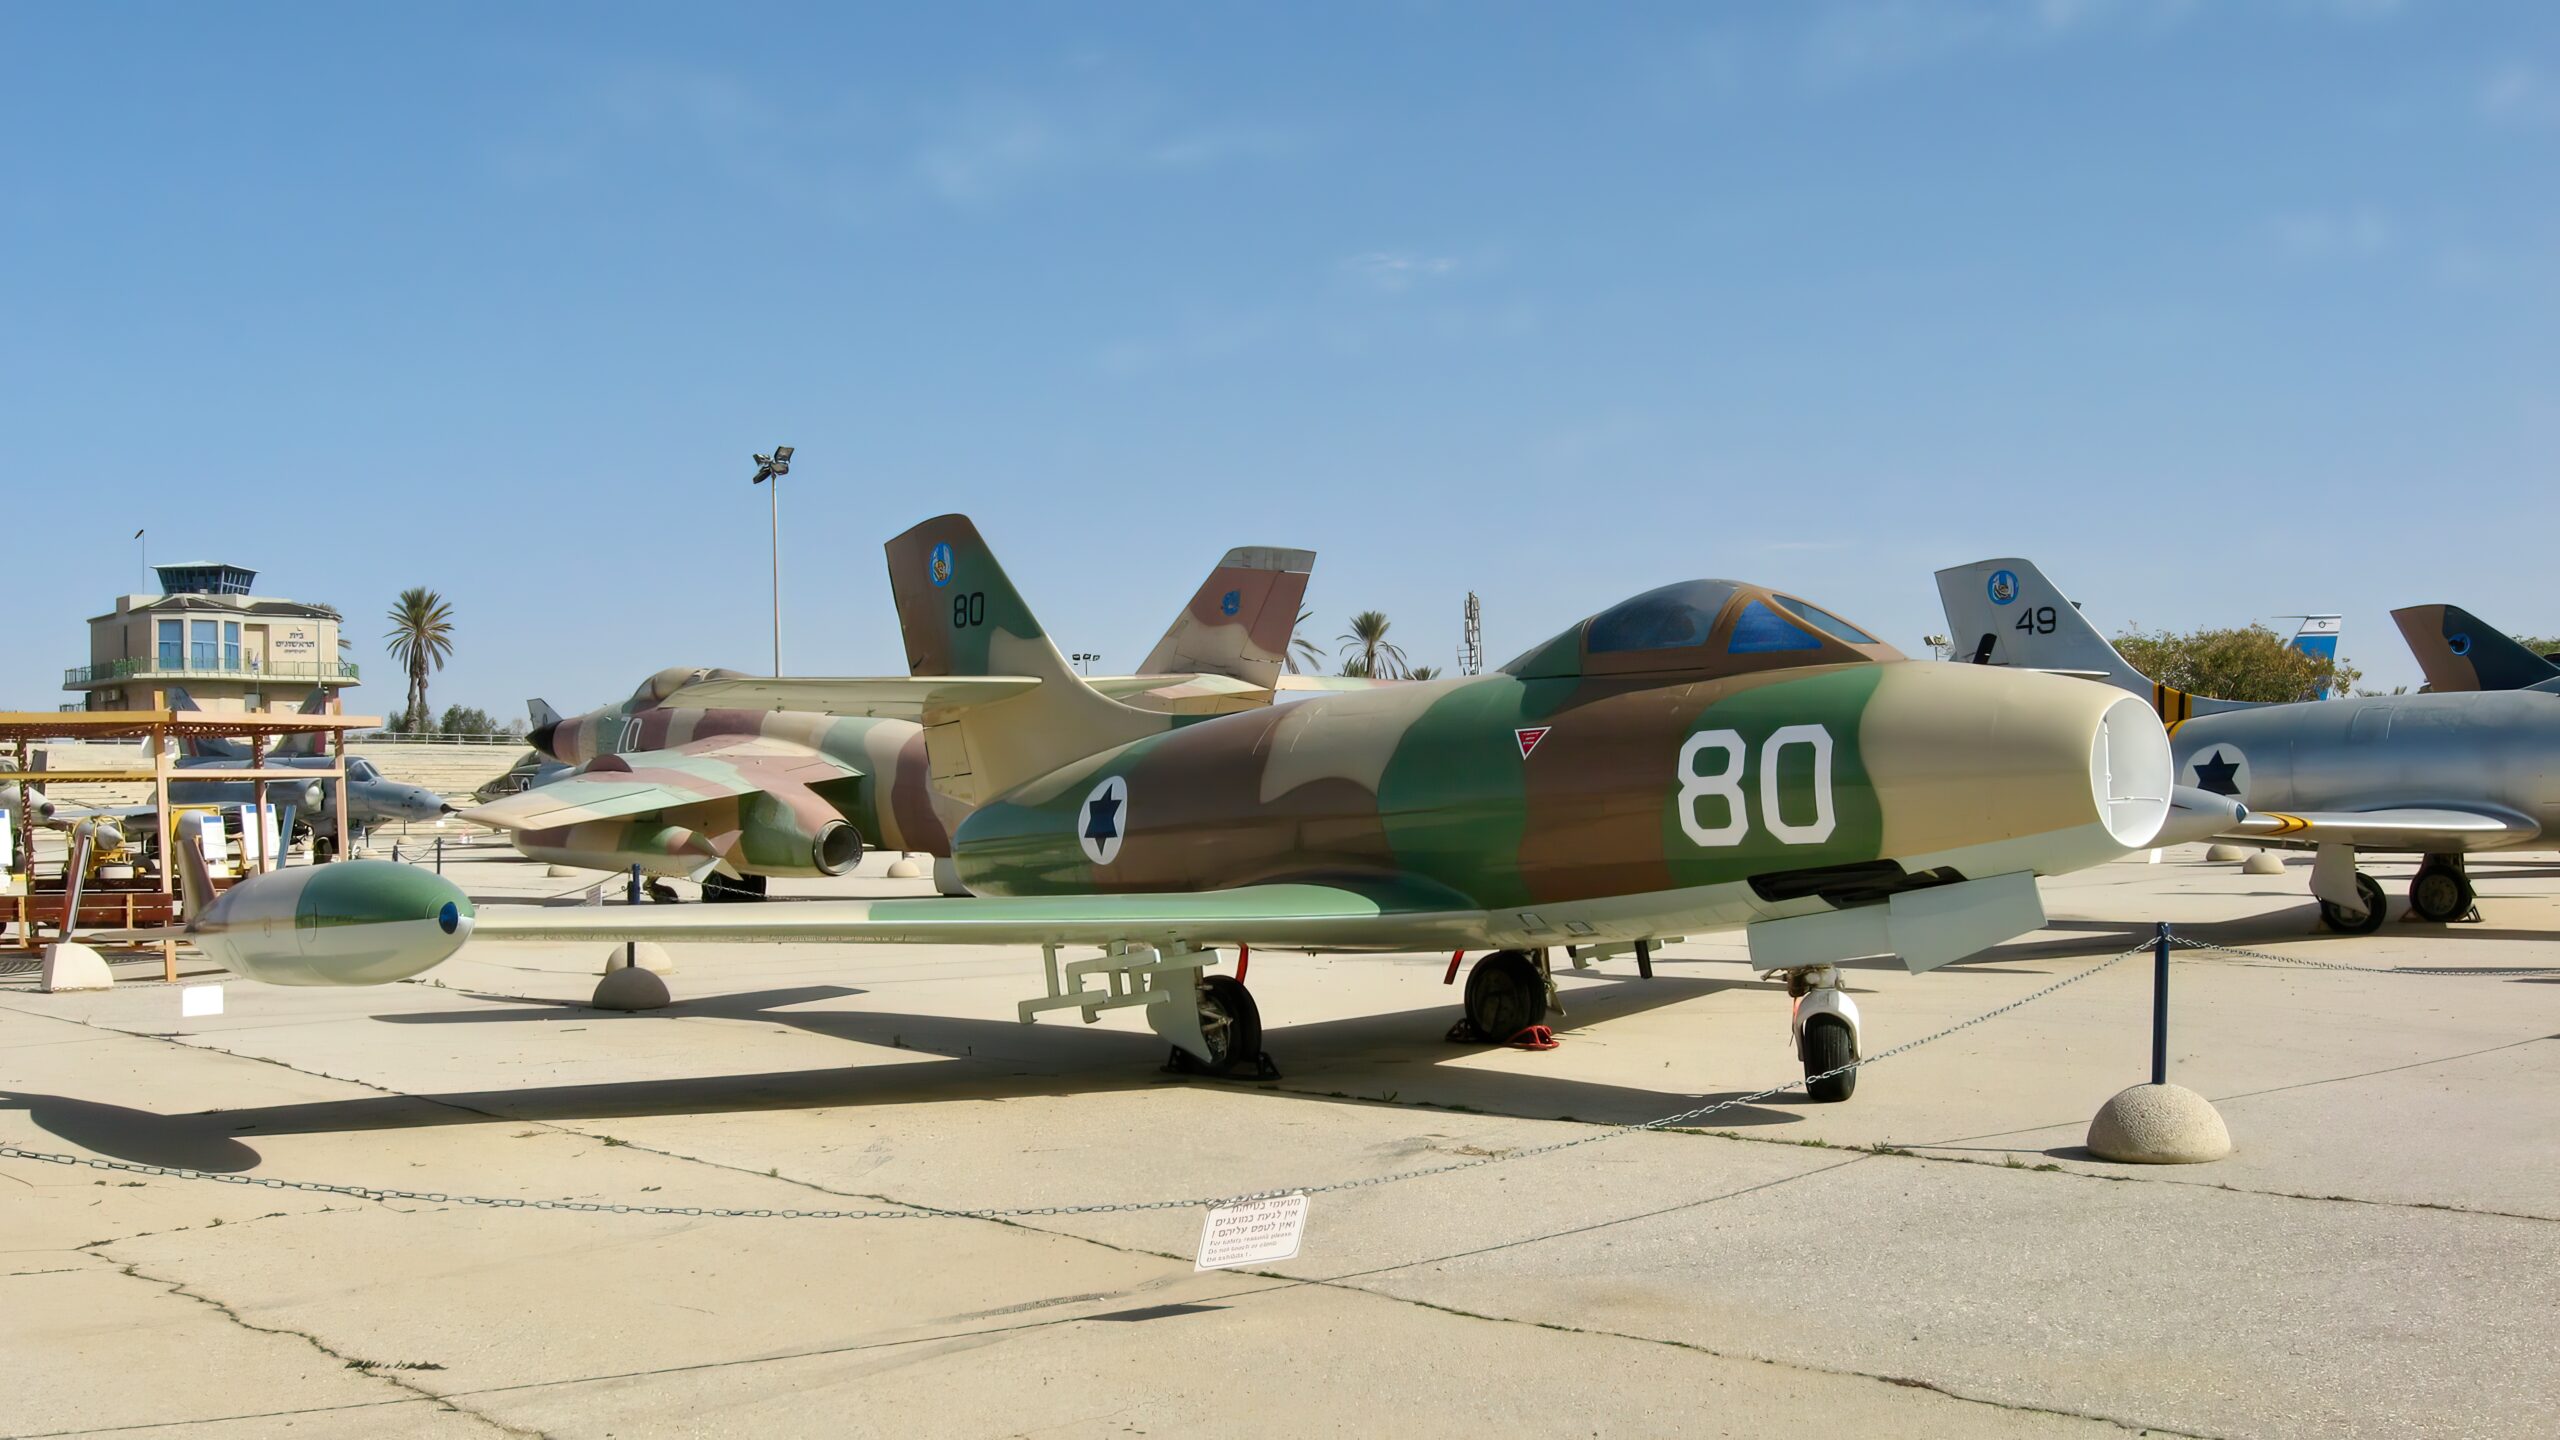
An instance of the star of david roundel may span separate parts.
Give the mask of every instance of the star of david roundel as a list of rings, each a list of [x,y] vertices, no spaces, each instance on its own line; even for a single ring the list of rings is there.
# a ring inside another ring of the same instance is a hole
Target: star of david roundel
[[[1100,867],[1113,864],[1120,851],[1126,828],[1128,788],[1125,777],[1114,775],[1097,784],[1078,809],[1077,832],[1083,851],[1091,862]]]
[[[2218,795],[2236,799],[2245,799],[2249,786],[2249,769],[2245,754],[2235,745],[2224,742],[2206,746],[2188,758],[2182,769],[2180,783]]]

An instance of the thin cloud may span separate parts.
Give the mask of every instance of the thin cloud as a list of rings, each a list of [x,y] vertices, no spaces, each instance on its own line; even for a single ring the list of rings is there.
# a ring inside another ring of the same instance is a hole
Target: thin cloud
[[[2482,83],[2476,96],[2479,113],[2492,124],[2530,128],[2547,128],[2560,124],[2560,87],[2533,65],[2521,62],[2512,62],[2496,67]]]
[[[2338,213],[2298,213],[2278,217],[2269,223],[2268,236],[2279,253],[2290,259],[2308,262],[2372,259],[2393,251],[2398,241],[2397,230],[2390,217],[2370,207],[2362,207]]]
[[[1392,293],[1405,291],[1419,284],[1446,279],[1460,272],[1463,263],[1453,256],[1419,254],[1411,252],[1375,251],[1349,257],[1341,262],[1341,270],[1378,290]]]

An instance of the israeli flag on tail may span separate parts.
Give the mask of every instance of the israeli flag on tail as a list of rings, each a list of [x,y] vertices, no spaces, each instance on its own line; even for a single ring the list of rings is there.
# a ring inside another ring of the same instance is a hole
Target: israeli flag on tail
[[[2317,659],[2334,663],[2342,628],[2342,617],[2337,615],[2305,615],[2280,617],[2301,619],[2302,623],[2291,643],[2293,649]],[[2330,699],[2330,688],[2324,685],[2316,698]]]

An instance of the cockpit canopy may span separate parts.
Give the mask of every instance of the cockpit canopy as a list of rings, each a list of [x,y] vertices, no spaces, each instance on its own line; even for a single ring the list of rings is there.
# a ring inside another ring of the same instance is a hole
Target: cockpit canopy
[[[1775,669],[1902,659],[1901,653],[1850,622],[1804,600],[1743,582],[1703,579],[1661,586],[1604,610],[1503,666],[1504,672],[1524,679],[1626,674],[1694,674],[1703,678]]]
[[[671,667],[653,674],[636,689],[626,709],[634,710],[653,708],[662,703],[679,689],[701,681],[744,678],[743,673],[724,668],[684,667]]]

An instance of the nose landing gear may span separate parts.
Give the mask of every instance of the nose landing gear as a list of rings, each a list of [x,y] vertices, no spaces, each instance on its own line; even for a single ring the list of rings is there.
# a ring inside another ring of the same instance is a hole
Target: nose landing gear
[[[1807,1097],[1816,1103],[1838,1103],[1848,1100],[1854,1092],[1858,1072],[1854,1068],[1838,1074],[1828,1074],[1859,1059],[1859,1016],[1854,1001],[1841,989],[1838,969],[1829,965],[1787,972],[1788,992],[1793,1001],[1792,1027],[1807,1080]]]

